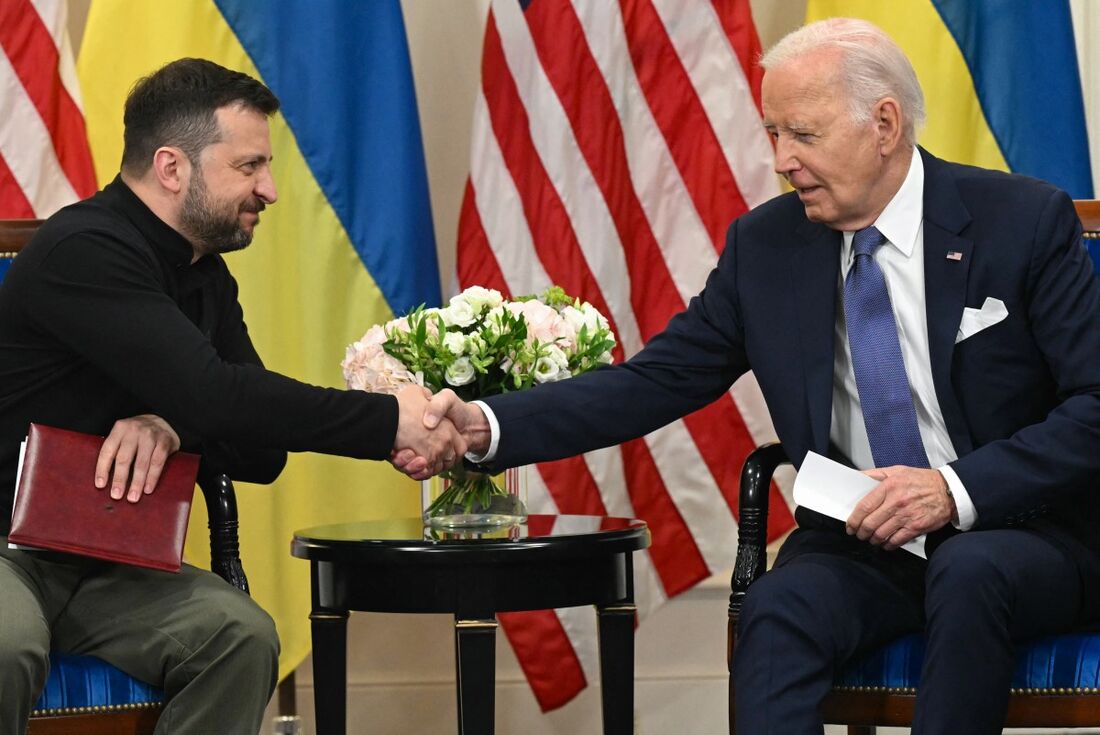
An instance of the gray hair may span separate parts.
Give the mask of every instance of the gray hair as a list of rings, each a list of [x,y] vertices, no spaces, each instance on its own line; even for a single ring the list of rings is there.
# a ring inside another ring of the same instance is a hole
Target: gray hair
[[[762,56],[759,64],[767,71],[821,49],[836,49],[841,53],[840,74],[848,93],[848,104],[852,119],[857,123],[869,123],[873,106],[882,98],[891,97],[897,100],[902,111],[903,135],[908,144],[915,144],[917,131],[925,122],[924,96],[912,65],[897,44],[880,28],[864,20],[848,18],[831,18],[804,26],[788,34]]]

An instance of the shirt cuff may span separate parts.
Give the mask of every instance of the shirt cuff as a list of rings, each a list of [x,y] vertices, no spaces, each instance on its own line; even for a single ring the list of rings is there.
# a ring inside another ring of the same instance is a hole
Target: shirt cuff
[[[500,433],[499,423],[493,411],[487,404],[482,401],[472,401],[470,405],[476,405],[481,409],[485,416],[490,428],[490,441],[489,446],[484,455],[479,456],[469,451],[464,457],[473,463],[480,464],[491,463],[495,458],[498,448]]]
[[[952,521],[952,525],[961,531],[969,531],[977,522],[977,513],[974,504],[965,487],[956,473],[949,465],[937,468],[947,482],[949,490],[954,499],[958,516],[958,522]]]

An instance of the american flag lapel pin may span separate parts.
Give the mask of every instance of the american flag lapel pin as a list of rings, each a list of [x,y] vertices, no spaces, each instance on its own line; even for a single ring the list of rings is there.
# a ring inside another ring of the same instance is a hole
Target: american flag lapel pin
[[[961,261],[963,256],[961,252],[952,250],[947,252],[946,257],[947,260],[956,261]]]

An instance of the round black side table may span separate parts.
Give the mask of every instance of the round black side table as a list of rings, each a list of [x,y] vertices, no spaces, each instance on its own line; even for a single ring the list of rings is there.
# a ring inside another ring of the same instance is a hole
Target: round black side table
[[[419,518],[329,525],[296,531],[291,554],[311,562],[313,667],[318,735],[346,735],[346,625],[349,611],[412,613],[450,613],[454,614],[458,697],[458,732],[462,735],[490,735],[494,727],[495,639],[497,612],[594,605],[598,618],[604,734],[630,735],[633,722],[634,606],[632,553],[650,545],[649,531],[643,521],[620,518],[532,515],[526,525],[482,534],[463,532],[447,533],[425,528]]]

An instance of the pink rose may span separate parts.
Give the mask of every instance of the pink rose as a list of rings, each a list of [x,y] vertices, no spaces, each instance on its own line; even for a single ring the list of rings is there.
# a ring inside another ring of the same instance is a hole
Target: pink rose
[[[367,341],[378,339],[378,335],[374,330],[383,330],[379,325],[370,329],[363,339],[348,346],[345,358],[341,365],[346,383],[349,389],[379,393],[394,394],[408,385],[418,382],[416,376],[407,370],[404,364],[384,351],[381,342],[385,341],[384,333],[380,342]]]
[[[528,301],[507,303],[507,307],[513,314],[523,317],[527,324],[527,343],[537,340],[541,344],[554,343],[568,350],[575,344],[576,334],[572,326],[558,314],[556,310],[537,300]]]

